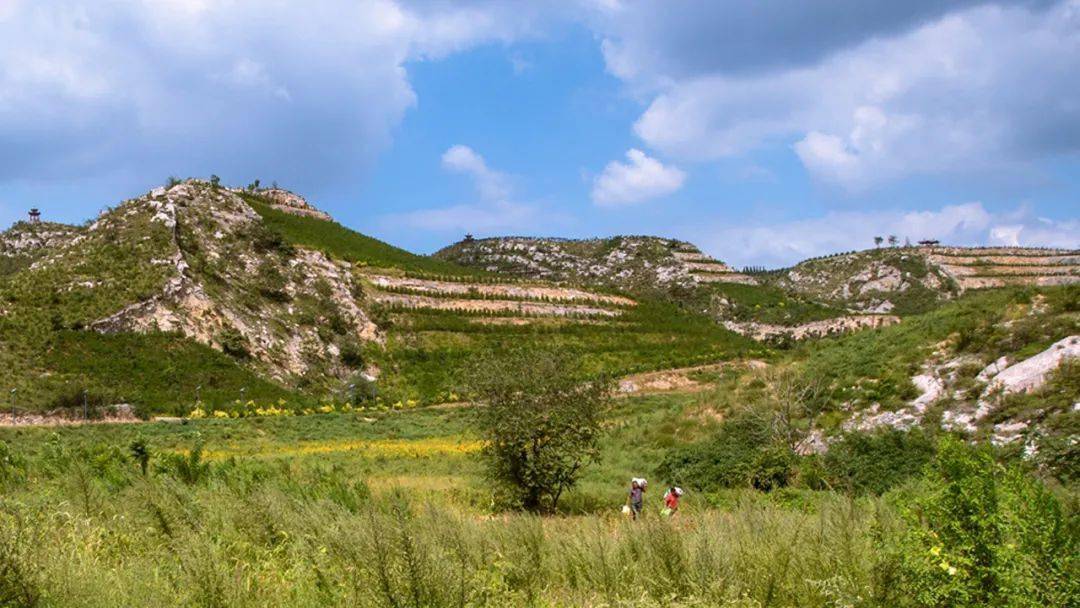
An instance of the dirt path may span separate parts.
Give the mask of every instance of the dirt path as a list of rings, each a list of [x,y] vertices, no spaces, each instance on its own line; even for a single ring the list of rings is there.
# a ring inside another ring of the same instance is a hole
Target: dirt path
[[[716,371],[731,367],[745,367],[749,369],[759,369],[766,366],[765,361],[753,360],[733,361],[640,373],[628,376],[618,382],[618,396],[623,397],[648,394],[691,393],[699,392],[711,388],[713,384],[696,380],[690,377],[693,373]]]
[[[86,420],[47,414],[20,414],[13,418],[10,414],[6,415],[0,414],[0,427],[18,427],[69,426],[116,424],[132,424],[148,422],[133,416],[115,417],[108,417]]]

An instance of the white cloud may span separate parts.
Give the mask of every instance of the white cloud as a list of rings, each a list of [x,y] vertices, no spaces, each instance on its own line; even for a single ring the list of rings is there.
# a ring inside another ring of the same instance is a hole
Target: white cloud
[[[928,13],[928,20],[913,20],[908,28],[853,40],[828,51],[809,53],[810,62],[776,51],[765,66],[757,66],[750,47],[733,60],[709,55],[683,40],[706,27],[699,23],[704,17],[646,23],[640,19],[605,38],[604,49],[609,70],[652,100],[633,128],[650,147],[683,159],[710,160],[743,155],[762,148],[790,146],[809,172],[818,179],[854,190],[909,176],[1011,171],[1020,177],[1032,162],[1051,155],[1080,151],[1080,78],[1080,0],[1063,0],[1048,8],[1038,3],[1008,7],[988,5],[940,14]],[[716,24],[724,25],[724,11],[715,11]],[[781,34],[790,22],[775,24]],[[802,26],[817,31],[817,23]],[[755,15],[767,24],[769,16]]]
[[[471,176],[481,197],[490,201],[502,200],[509,196],[510,192],[509,180],[507,176],[497,171],[490,169],[483,158],[468,146],[458,144],[451,147],[442,155],[442,163],[445,168],[452,171],[466,174]]]
[[[548,212],[542,213],[539,204],[514,200],[511,176],[491,168],[482,156],[466,145],[457,144],[445,151],[441,158],[442,166],[448,171],[470,176],[479,201],[457,204],[444,207],[423,209],[385,216],[381,222],[385,230],[392,231],[404,227],[432,232],[489,234],[498,233],[532,231],[542,224],[550,224],[562,221],[560,216]]]
[[[487,2],[436,3],[401,0],[323,0],[303,4],[257,0],[183,0],[84,2],[77,0],[0,1],[0,186],[17,180],[86,181],[106,173],[132,176],[140,186],[149,176],[218,174],[235,181],[259,177],[277,180],[316,196],[335,185],[363,175],[416,99],[405,68],[408,61],[438,58],[491,41],[512,41],[534,33],[548,17],[542,10]]]
[[[1080,220],[1056,221],[1032,217],[1026,207],[1003,213],[991,213],[980,203],[974,202],[921,211],[899,211],[895,210],[830,212],[821,216],[787,222],[713,226],[707,231],[694,232],[690,237],[718,258],[737,265],[786,266],[806,258],[835,252],[866,249],[873,246],[873,236],[896,235],[902,243],[906,237],[913,242],[924,239],[937,239],[946,244],[963,245],[995,245],[1052,246],[1070,248],[1080,247]]]
[[[685,180],[686,174],[676,167],[664,165],[659,161],[646,155],[642,150],[631,149],[626,152],[628,163],[613,161],[608,164],[600,175],[595,178],[591,194],[593,202],[601,206],[617,206],[637,203],[671,194],[681,188]]]

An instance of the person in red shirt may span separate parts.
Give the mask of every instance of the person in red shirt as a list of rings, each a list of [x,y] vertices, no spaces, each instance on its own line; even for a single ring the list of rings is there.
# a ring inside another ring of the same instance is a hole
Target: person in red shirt
[[[665,493],[663,498],[665,506],[663,513],[669,517],[674,515],[677,511],[679,507],[679,500],[683,493],[683,489],[673,486]]]

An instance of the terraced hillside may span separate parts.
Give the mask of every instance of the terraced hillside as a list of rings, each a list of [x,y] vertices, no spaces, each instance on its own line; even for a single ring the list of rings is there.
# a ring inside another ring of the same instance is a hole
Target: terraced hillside
[[[1080,252],[1074,250],[1023,248],[918,247],[914,248],[887,248],[837,254],[803,261],[790,268],[758,275],[762,282],[832,305],[868,313],[914,314],[928,311],[967,290],[1023,285],[1036,286],[1062,285],[1080,282]]]
[[[0,236],[0,386],[15,387],[19,407],[42,411],[82,404],[84,396],[91,404],[132,403],[145,412],[187,412],[197,397],[219,404],[241,398],[310,403],[351,391],[354,399],[379,394],[388,401],[427,403],[451,399],[461,368],[478,349],[497,349],[527,342],[545,343],[582,353],[590,373],[620,373],[722,359],[755,349],[753,344],[700,316],[689,315],[671,306],[602,290],[566,287],[547,282],[503,277],[404,251],[341,226],[299,196],[281,190],[238,191],[188,179],[117,205],[86,225],[19,224]]]
[[[1003,247],[997,248],[933,247],[919,250],[931,262],[953,277],[961,289],[978,289],[1020,285],[1046,286],[1071,284],[1080,282],[1080,250]]]
[[[576,240],[550,238],[508,237],[461,241],[434,253],[435,258],[500,274],[576,284],[594,285],[634,292],[688,288],[698,284],[719,282],[753,284],[754,279],[703,253],[695,246],[687,242],[650,236],[621,236],[612,238]]]
[[[726,329],[702,315],[692,315],[670,303],[533,281],[508,281],[490,278],[460,277],[418,278],[403,272],[393,273],[363,270],[368,309],[387,334],[385,347],[368,352],[381,368],[379,387],[387,400],[419,403],[459,400],[461,376],[470,359],[479,351],[507,349],[527,343],[573,352],[582,358],[583,374],[624,374],[712,362],[763,352],[755,343]]]

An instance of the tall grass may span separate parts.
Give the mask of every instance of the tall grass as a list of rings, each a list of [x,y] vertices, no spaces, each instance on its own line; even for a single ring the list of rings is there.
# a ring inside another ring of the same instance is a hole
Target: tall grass
[[[803,513],[749,501],[728,512],[689,513],[676,520],[648,519],[635,523],[613,516],[543,519],[526,515],[482,516],[439,502],[418,502],[397,491],[373,500],[363,491],[323,481],[301,489],[281,476],[255,484],[248,474],[218,474],[202,486],[162,476],[148,482],[138,480],[91,515],[57,504],[47,510],[4,498],[0,535],[14,570],[2,581],[19,606],[318,606],[332,605],[409,607],[524,606],[830,606],[883,593],[874,586],[871,528],[875,518],[872,504],[829,499],[817,513]]]

